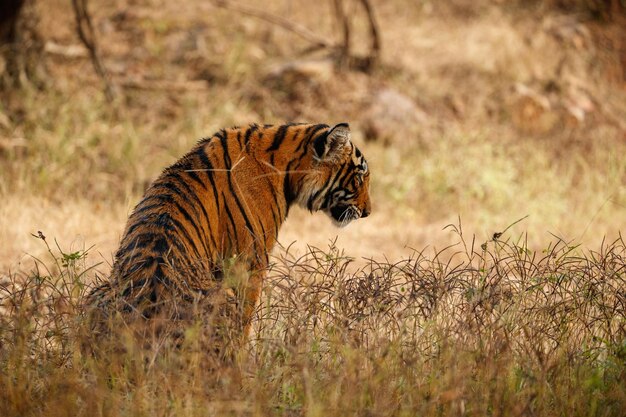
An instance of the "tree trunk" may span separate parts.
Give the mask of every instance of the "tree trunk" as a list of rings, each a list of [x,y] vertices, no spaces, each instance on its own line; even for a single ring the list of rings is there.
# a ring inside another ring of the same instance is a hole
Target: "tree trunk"
[[[0,89],[4,90],[19,86],[28,80],[34,79],[40,66],[40,56],[44,46],[36,29],[37,19],[33,5],[35,0],[0,0]]]
[[[2,46],[13,43],[15,40],[16,23],[21,10],[24,4],[24,0],[4,0],[0,5],[0,46]]]

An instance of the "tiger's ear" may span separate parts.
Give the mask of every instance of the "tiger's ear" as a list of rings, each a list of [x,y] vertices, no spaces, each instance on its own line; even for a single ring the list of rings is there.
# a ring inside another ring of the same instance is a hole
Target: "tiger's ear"
[[[315,140],[313,146],[316,160],[331,162],[342,155],[342,150],[347,146],[350,141],[350,131],[348,123],[340,123],[331,128],[326,135],[321,135]]]

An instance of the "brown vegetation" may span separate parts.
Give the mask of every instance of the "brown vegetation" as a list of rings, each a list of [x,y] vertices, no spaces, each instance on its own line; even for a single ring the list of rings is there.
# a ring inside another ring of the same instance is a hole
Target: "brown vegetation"
[[[114,341],[99,340],[97,358],[83,355],[77,347],[91,343],[92,336],[85,327],[80,308],[85,282],[93,272],[84,269],[86,253],[50,250],[52,267],[42,264],[29,275],[14,275],[2,284],[0,355],[0,410],[3,415],[207,415],[371,415],[466,415],[619,416],[626,402],[625,341],[626,248],[622,239],[603,245],[599,252],[575,253],[577,249],[560,240],[538,253],[529,250],[523,241],[513,241],[501,235],[476,247],[458,233],[459,245],[431,255],[423,252],[395,263],[371,260],[366,266],[350,271],[351,259],[332,246],[327,251],[311,248],[305,255],[295,257],[288,252],[275,260],[250,343],[238,350],[236,363],[216,369],[210,352],[203,348],[203,329],[211,325],[202,314],[187,330],[183,347],[154,342],[146,349],[121,326]]]

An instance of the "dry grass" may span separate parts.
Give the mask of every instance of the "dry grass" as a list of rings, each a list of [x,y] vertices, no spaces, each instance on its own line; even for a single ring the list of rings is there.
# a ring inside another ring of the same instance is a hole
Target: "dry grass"
[[[507,233],[482,244],[466,241],[457,226],[451,226],[458,238],[458,245],[433,254],[419,253],[396,263],[373,261],[355,270],[350,268],[351,259],[332,246],[327,250],[312,248],[304,255],[295,257],[287,251],[276,258],[257,315],[251,341],[241,351],[235,364],[219,371],[204,368],[209,352],[192,349],[200,334],[192,324],[185,334],[191,342],[180,348],[140,348],[132,338],[124,341],[125,351],[96,361],[78,348],[90,339],[79,306],[95,270],[84,269],[90,255],[85,252],[68,253],[45,246],[50,255],[32,273],[11,275],[0,287],[2,304],[0,343],[0,411],[4,416],[45,415],[222,415],[393,416],[466,415],[619,416],[626,402],[626,246],[621,238],[589,253],[559,240],[537,253],[526,248],[524,239],[511,240]]]

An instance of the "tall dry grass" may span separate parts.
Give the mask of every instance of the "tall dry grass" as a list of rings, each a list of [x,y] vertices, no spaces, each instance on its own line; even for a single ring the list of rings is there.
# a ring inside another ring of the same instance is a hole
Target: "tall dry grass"
[[[96,360],[79,349],[90,337],[80,307],[87,286],[84,282],[98,273],[85,267],[89,252],[66,253],[53,245],[32,273],[11,275],[0,287],[0,414],[4,416],[47,415],[154,415],[409,416],[454,415],[621,416],[626,404],[626,245],[623,238],[604,243],[597,251],[585,251],[559,239],[541,251],[528,250],[524,236],[515,240],[499,233],[480,245],[465,239],[459,226],[451,226],[458,234],[458,244],[435,253],[417,252],[411,257],[394,263],[371,261],[364,267],[352,268],[352,260],[332,245],[326,250],[311,248],[305,255],[293,256],[287,247],[272,266],[249,340],[237,354],[237,361],[219,370],[203,365],[211,353],[194,348],[202,317],[184,333],[190,343],[179,347],[140,347],[142,341],[122,337],[125,349]]]

